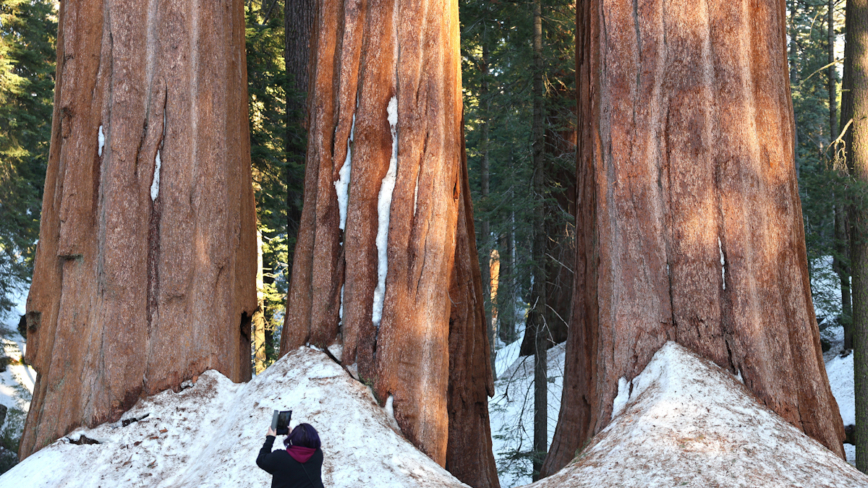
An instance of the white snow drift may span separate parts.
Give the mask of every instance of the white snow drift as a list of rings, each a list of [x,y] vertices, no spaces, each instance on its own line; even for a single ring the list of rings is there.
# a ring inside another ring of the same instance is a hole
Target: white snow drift
[[[624,411],[611,422],[571,464],[551,477],[529,486],[534,488],[615,486],[624,487],[668,487],[677,486],[700,487],[868,487],[868,478],[820,444],[808,437],[767,408],[757,403],[746,388],[734,376],[671,341],[657,352],[643,373],[635,378]]]
[[[71,487],[211,487],[270,486],[270,476],[254,464],[274,409],[293,409],[293,422],[309,422],[319,430],[325,455],[324,484],[331,487],[465,487],[446,471],[414,447],[390,426],[391,420],[385,411],[376,404],[368,388],[355,380],[323,353],[307,348],[301,348],[283,358],[249,383],[237,385],[215,371],[205,372],[193,387],[177,393],[168,391],[139,402],[123,419],[147,417],[124,427],[121,422],[81,430],[39,451],[0,477],[0,488]],[[66,439],[82,436],[96,440],[101,444],[77,445]]]

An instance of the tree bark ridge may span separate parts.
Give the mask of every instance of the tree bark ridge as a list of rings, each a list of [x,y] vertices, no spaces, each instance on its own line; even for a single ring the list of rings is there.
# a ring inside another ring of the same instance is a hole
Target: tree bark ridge
[[[73,429],[117,419],[141,397],[174,387],[208,369],[216,369],[236,382],[250,379],[250,319],[256,307],[256,241],[247,110],[243,2],[237,0],[221,5],[184,5],[152,0],[145,7],[134,1],[62,3],[59,20],[58,70],[52,138],[35,272],[26,308],[29,323],[27,359],[38,372],[33,399],[23,433],[19,455],[22,459]]]
[[[620,378],[631,381],[665,342],[673,339],[735,373],[739,373],[760,401],[842,457],[843,426],[824,369],[808,281],[806,253],[794,164],[792,108],[787,80],[784,3],[710,0],[697,5],[683,1],[628,2],[624,0],[592,0],[579,7],[577,68],[580,78],[579,198],[577,280],[560,421],[543,474],[551,474],[567,463],[587,440],[608,425]]]

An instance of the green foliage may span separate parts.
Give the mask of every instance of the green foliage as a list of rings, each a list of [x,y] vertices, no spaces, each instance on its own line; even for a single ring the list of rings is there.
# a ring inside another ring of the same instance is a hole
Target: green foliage
[[[287,268],[289,241],[287,237],[287,172],[291,169],[286,157],[287,137],[286,122],[287,80],[283,55],[284,35],[282,8],[272,1],[250,1],[246,5],[246,36],[251,155],[259,231],[262,237],[263,281],[262,304],[268,337],[274,338],[282,322],[284,303],[288,285]],[[266,342],[266,356],[268,365],[276,359],[279,347],[273,339]]]
[[[30,280],[39,228],[39,218],[50,140],[55,66],[56,20],[53,2],[46,0],[7,0],[0,4],[0,312],[11,309],[10,294]]]
[[[574,62],[575,48],[575,5],[564,0],[547,0],[543,2],[544,67],[546,118],[548,193],[541,198],[533,194],[532,127],[533,94],[532,5],[528,2],[492,2],[480,0],[463,0],[459,3],[462,34],[461,43],[467,157],[477,233],[481,231],[481,221],[490,222],[490,236],[476,235],[481,266],[487,266],[491,250],[496,249],[501,256],[506,256],[505,237],[512,236],[515,260],[511,270],[501,269],[498,294],[507,296],[521,310],[526,309],[533,265],[531,250],[532,246],[534,213],[538,205],[547,205],[547,219],[565,223],[575,219],[565,212],[552,210],[558,208],[554,198],[563,190],[563,181],[558,180],[562,169],[574,174],[575,162],[574,143],[554,144],[559,136],[575,128]],[[484,150],[482,127],[486,121],[489,127],[488,143],[490,192],[487,198],[482,198],[482,162]],[[487,75],[485,71],[484,47],[488,50]],[[491,310],[490,296],[486,293],[486,309]],[[483,82],[488,82],[488,94],[484,93]]]
[[[790,79],[796,127],[796,163],[804,221],[807,252],[812,283],[813,300],[819,315],[829,315],[828,320],[842,313],[842,302],[838,289],[840,281],[831,266],[833,258],[845,267],[850,260],[846,239],[835,238],[835,208],[847,208],[859,193],[846,175],[843,144],[832,145],[848,121],[842,120],[837,124],[839,134],[831,134],[829,96],[827,0],[787,0]],[[844,22],[843,1],[835,5],[835,35],[841,34]],[[840,115],[840,68],[836,83],[838,115]],[[843,39],[837,41],[839,52],[843,47]]]
[[[544,0],[542,6],[546,149],[546,194],[537,196],[533,190],[533,79],[534,71],[532,41],[533,11],[531,2],[493,2],[485,0],[461,0],[459,4],[461,24],[462,79],[464,96],[466,148],[480,264],[486,267],[492,250],[497,250],[501,263],[497,297],[501,339],[508,342],[521,338],[535,266],[532,255],[533,233],[575,224],[575,219],[558,202],[566,186],[575,182],[575,143],[570,136],[576,125],[575,70],[575,5],[562,0]],[[533,452],[529,441],[533,434],[526,431],[520,417],[492,435],[512,446],[508,452],[500,452],[499,474],[516,479],[532,473],[532,460],[542,454]],[[482,192],[483,160],[486,150],[482,128],[488,123],[489,193],[485,199]],[[534,229],[534,215],[539,205],[545,205],[546,229]],[[513,334],[505,334],[507,317],[511,315],[519,327]],[[491,295],[485,292],[486,311],[492,310]],[[490,226],[490,235],[482,235],[482,224],[486,220]],[[515,258],[510,270],[503,266],[511,254]],[[560,239],[560,233],[549,233],[550,241]],[[533,416],[532,407],[520,415]],[[513,253],[509,254],[508,243],[514,242]],[[503,407],[493,408],[503,414]]]

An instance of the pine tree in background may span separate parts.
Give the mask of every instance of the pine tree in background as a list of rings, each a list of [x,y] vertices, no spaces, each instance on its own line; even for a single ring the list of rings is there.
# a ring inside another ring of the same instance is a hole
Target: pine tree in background
[[[290,170],[286,155],[286,136],[287,79],[284,61],[284,34],[283,9],[276,7],[276,0],[249,1],[246,5],[247,28],[246,34],[250,125],[251,133],[251,157],[257,208],[258,226],[261,237],[262,285],[260,291],[260,308],[253,320],[255,341],[254,348],[264,355],[263,362],[257,360],[256,371],[260,371],[276,359],[279,346],[275,341],[275,334],[282,322],[288,278],[287,269],[288,250],[294,243],[294,237],[290,239],[287,233],[287,175]]]
[[[50,140],[55,67],[56,17],[53,2],[46,0],[7,0],[0,4],[0,313],[11,308],[10,294],[29,283],[39,228],[39,218]]]

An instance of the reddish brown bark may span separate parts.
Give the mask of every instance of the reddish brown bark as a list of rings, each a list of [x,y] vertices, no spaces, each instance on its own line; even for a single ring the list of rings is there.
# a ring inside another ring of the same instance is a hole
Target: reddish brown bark
[[[457,3],[450,1],[320,0],[314,37],[305,199],[281,344],[281,355],[308,342],[323,347],[342,344],[342,362],[372,384],[381,404],[392,398],[395,416],[405,436],[442,466],[447,463],[448,432],[478,432],[486,421],[491,370],[467,371],[477,359],[452,362],[453,390],[463,403],[455,403],[455,421],[450,424],[447,403],[450,381],[450,314],[453,302],[482,308],[481,282],[452,284],[454,263],[458,261],[460,276],[466,276],[469,244],[456,254],[456,241],[473,217],[471,208],[458,215],[462,200],[463,136]],[[388,272],[384,277],[381,321],[375,322],[374,313],[380,258],[376,244],[380,215],[387,206],[390,210],[386,249]],[[485,337],[485,320],[477,320],[483,309],[463,308],[453,313],[466,322],[451,326],[464,337]],[[461,473],[477,466],[479,479],[494,476],[491,447],[463,454]],[[341,231],[341,211],[335,186],[348,159],[350,166],[345,231]],[[393,143],[396,157],[394,190],[381,209],[378,205],[393,153]],[[479,351],[472,344],[453,344],[460,351]],[[396,112],[390,124],[390,103]],[[495,479],[479,486],[497,486]],[[481,360],[489,361],[487,347]]]
[[[619,378],[633,379],[667,340],[675,340],[734,373],[739,372],[758,400],[841,456],[844,429],[826,377],[811,300],[801,213],[794,164],[792,108],[787,77],[784,1],[708,1],[699,6],[685,0],[635,3],[624,0],[592,0],[578,4],[578,68],[580,93],[579,192],[577,279],[561,415],[543,474],[551,474],[571,460],[586,441],[609,423]]]
[[[462,165],[462,191],[460,204],[455,259],[449,293],[451,305],[449,340],[449,376],[448,399],[449,423],[446,468],[461,481],[474,487],[499,487],[496,464],[492,455],[469,455],[469,453],[492,453],[492,441],[488,409],[488,398],[494,394],[494,387],[491,361],[486,359],[491,356],[484,309],[481,274],[476,246],[471,197],[465,159]]]
[[[20,447],[21,459],[76,427],[117,419],[141,396],[174,387],[207,369],[217,369],[236,382],[250,378],[250,317],[256,307],[256,238],[248,136],[243,1],[200,4],[90,0],[60,4],[57,81],[51,146],[35,272],[27,304],[29,329],[26,360],[39,372]],[[152,193],[157,153],[161,160],[159,192]],[[100,130],[106,145],[99,147]]]

